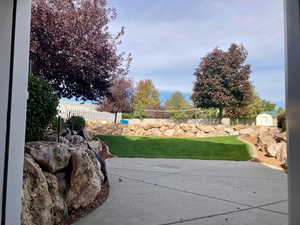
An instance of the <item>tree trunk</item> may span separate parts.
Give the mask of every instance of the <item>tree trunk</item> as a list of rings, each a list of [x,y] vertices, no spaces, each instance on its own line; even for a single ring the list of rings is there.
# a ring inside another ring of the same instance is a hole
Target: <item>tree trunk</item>
[[[222,107],[220,107],[219,110],[219,119],[222,119],[223,117],[223,112],[224,108]]]
[[[114,121],[115,125],[117,122],[117,116],[118,112],[115,112],[115,116]]]

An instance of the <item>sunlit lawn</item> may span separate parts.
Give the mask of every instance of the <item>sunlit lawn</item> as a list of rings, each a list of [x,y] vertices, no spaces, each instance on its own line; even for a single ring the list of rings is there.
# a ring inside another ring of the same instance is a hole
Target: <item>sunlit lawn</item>
[[[111,153],[120,157],[130,157],[153,158],[179,158],[194,159],[217,160],[232,160],[241,161],[248,160],[251,158],[248,145],[242,142],[235,136],[206,138],[176,138],[154,137],[140,137],[118,136],[99,135],[99,137],[109,145]]]

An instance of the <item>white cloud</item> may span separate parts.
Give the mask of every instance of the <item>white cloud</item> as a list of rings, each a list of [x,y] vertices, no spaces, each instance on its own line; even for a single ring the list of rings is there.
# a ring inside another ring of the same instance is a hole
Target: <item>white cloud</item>
[[[283,0],[254,0],[250,1],[232,0],[213,1],[203,0],[191,0],[184,4],[179,0],[165,1],[157,0],[145,5],[144,11],[136,8],[132,11],[130,4],[118,9],[121,19],[111,24],[111,31],[119,30],[124,24],[126,31],[121,49],[127,52],[132,52],[134,56],[130,76],[134,76],[136,80],[148,78],[152,79],[161,90],[179,90],[191,92],[193,78],[192,74],[200,59],[215,47],[227,48],[232,43],[242,43],[249,51],[248,61],[252,66],[254,71],[252,79],[261,95],[271,100],[283,99],[283,85],[281,85],[283,73],[283,42],[284,38],[283,17]],[[269,80],[269,74],[277,74],[268,85],[260,80]],[[122,17],[122,12],[129,11],[131,16]],[[113,0],[115,2],[124,0]],[[181,73],[175,72],[178,69]],[[172,6],[168,5],[172,1]]]

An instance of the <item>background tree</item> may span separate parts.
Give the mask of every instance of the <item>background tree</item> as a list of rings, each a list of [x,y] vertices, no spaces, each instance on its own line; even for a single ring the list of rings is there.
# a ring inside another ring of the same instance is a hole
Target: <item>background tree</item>
[[[251,100],[252,96],[251,83],[250,85],[249,77],[251,72],[250,65],[245,63],[248,54],[245,48],[241,45],[232,44],[226,53],[217,47],[213,51],[203,58],[199,66],[194,74],[196,77],[192,97],[195,107],[209,108],[211,107],[218,108],[220,113],[219,116],[222,117],[224,108],[229,107],[240,107],[247,106]]]
[[[152,109],[159,108],[160,106],[160,100],[159,96],[160,96],[159,92],[155,87],[152,81],[153,80],[143,80],[139,82],[136,88],[134,98],[134,105],[139,105],[137,106],[142,107],[145,109]]]
[[[280,106],[277,110],[277,114],[281,114],[285,113],[285,109],[281,107]]]
[[[254,87],[252,87],[253,92],[252,97],[251,103],[248,105],[244,107],[230,107],[226,108],[226,116],[227,116],[232,119],[255,119],[260,113],[270,111],[274,111],[276,107],[276,104],[272,104],[272,103],[266,100],[261,99],[257,92],[256,93]]]
[[[65,97],[69,98],[73,97],[92,100],[98,100],[107,93],[113,78],[116,74],[122,74],[127,73],[131,57],[127,57],[127,65],[124,64],[125,61],[124,54],[117,54],[117,47],[119,43],[119,39],[124,33],[123,29],[115,36],[108,31],[108,23],[112,20],[116,18],[116,11],[107,7],[107,0],[95,0],[91,1],[81,0],[69,1],[71,0],[33,0],[32,7],[31,40],[30,55],[31,55],[32,73],[43,77],[57,90],[60,97]]]
[[[261,102],[261,106],[262,112],[265,112],[276,111],[276,104],[274,104],[266,100],[262,100]]]
[[[119,77],[115,79],[114,78],[112,86],[109,89],[109,95],[102,100],[101,99],[100,104],[98,108],[99,111],[104,111],[108,112],[115,113],[115,117],[114,121],[116,124],[117,120],[117,115],[119,112],[128,113],[132,111],[132,104],[134,88],[133,87],[133,82],[129,79],[125,77]]]
[[[187,109],[191,107],[188,101],[186,101],[183,95],[179,92],[174,92],[165,103],[165,108],[169,110],[180,110]]]

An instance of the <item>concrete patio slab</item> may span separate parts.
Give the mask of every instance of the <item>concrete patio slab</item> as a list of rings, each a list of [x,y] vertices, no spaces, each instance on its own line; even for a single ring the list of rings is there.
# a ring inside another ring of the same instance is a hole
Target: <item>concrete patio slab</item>
[[[154,225],[183,224],[220,225],[224,224],[237,225],[280,225],[287,224],[287,176],[281,171],[271,169],[257,163],[249,162],[211,161],[179,159],[138,159],[114,158],[107,161],[108,170],[110,175],[111,192],[108,200],[104,205],[77,223],[79,225]]]
[[[287,217],[258,210],[248,210],[250,211],[246,211],[232,214],[219,216],[215,216],[210,218],[196,219],[192,220],[192,218],[189,222],[169,223],[168,225],[174,224],[174,225],[178,224],[179,225],[286,225],[287,223]]]

